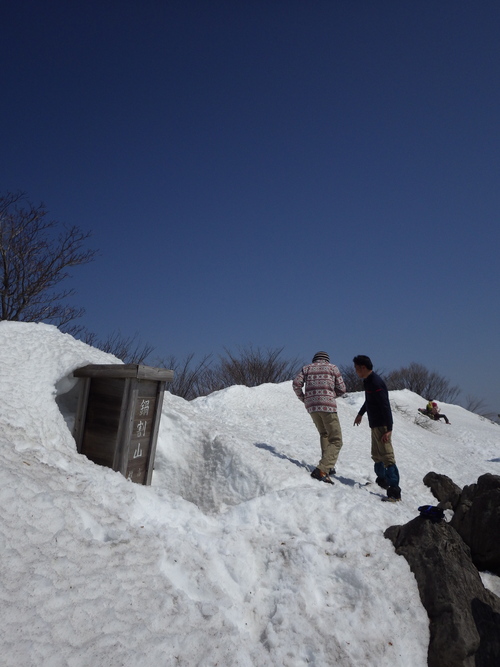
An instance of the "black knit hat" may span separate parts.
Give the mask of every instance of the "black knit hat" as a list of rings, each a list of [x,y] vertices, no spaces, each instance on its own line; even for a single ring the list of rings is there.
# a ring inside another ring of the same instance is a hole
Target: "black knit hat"
[[[328,353],[324,352],[325,351],[320,351],[315,354],[313,358],[313,363],[317,361],[325,361],[329,363],[330,359]]]

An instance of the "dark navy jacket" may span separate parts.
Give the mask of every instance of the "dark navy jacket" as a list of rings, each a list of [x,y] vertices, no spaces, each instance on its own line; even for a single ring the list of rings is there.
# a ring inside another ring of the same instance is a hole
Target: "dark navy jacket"
[[[373,371],[368,377],[363,380],[365,392],[365,401],[358,414],[362,416],[367,413],[370,428],[386,426],[388,431],[392,431],[393,425],[393,421],[388,392],[387,387],[383,379]]]

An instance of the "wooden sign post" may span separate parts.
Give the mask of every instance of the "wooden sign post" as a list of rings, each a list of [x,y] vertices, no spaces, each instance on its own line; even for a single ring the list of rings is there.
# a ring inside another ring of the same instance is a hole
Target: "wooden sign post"
[[[150,485],[152,476],[165,384],[173,380],[174,371],[135,364],[112,364],[108,365],[89,365],[75,370],[73,376],[83,378],[84,383],[80,395],[74,434],[78,452],[83,454],[96,463],[120,472],[128,479],[139,484]]]

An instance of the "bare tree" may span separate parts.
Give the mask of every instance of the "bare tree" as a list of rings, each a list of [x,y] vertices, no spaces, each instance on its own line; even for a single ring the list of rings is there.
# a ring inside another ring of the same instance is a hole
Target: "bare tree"
[[[220,356],[219,365],[215,368],[209,369],[205,377],[207,393],[233,385],[257,386],[266,383],[278,383],[292,379],[302,364],[296,359],[286,359],[281,356],[284,348],[268,349],[264,351],[259,348],[255,349],[251,346],[239,351],[239,356],[225,348],[225,356]]]
[[[66,299],[74,295],[73,288],[59,291],[55,288],[69,276],[69,269],[92,261],[97,251],[84,249],[84,244],[91,235],[80,230],[77,226],[67,227],[47,218],[45,205],[34,206],[23,193],[10,193],[0,196],[0,320],[29,321],[44,321],[62,327],[80,317],[85,311],[65,304]]]
[[[484,399],[478,398],[472,395],[468,394],[465,400],[465,409],[478,415],[484,417],[493,421],[497,421],[497,419],[500,415],[496,415],[493,411],[488,410],[488,407]]]
[[[435,372],[431,372],[423,365],[412,361],[408,366],[390,372],[386,377],[386,382],[389,390],[408,389],[418,394],[428,400],[438,400],[453,403],[461,392],[460,387],[456,386],[451,386],[449,380]]]
[[[469,394],[465,397],[465,409],[469,411],[480,415],[487,416],[486,409],[486,405],[484,399],[478,398]]]
[[[349,365],[339,365],[338,367],[344,381],[348,393],[364,391],[363,379],[359,378],[353,365],[354,364]]]
[[[345,384],[348,393],[353,392],[358,392],[364,390],[363,381],[357,374],[353,365],[340,365],[339,369]]]
[[[173,394],[181,397],[187,400],[191,400],[199,396],[204,395],[211,392],[206,390],[206,374],[210,366],[212,355],[209,354],[203,357],[200,361],[193,365],[194,353],[187,355],[183,361],[178,361],[174,356],[170,356],[167,360],[161,360],[157,362],[157,366],[167,368],[174,371],[174,381],[168,384],[167,389]]]
[[[138,339],[137,333],[132,336],[124,336],[119,332],[113,332],[104,339],[99,339],[96,334],[85,331],[77,336],[86,343],[103,351],[114,355],[125,363],[142,364],[151,354],[155,348],[147,343],[141,343]]]
[[[348,393],[364,391],[364,386],[363,381],[357,374],[353,364],[349,365],[340,365],[339,369],[343,378]],[[374,369],[374,372],[384,377],[384,371],[378,369]]]
[[[283,348],[271,349],[264,351],[250,347],[239,351],[239,356],[226,349],[224,355],[220,355],[218,363],[214,365],[211,353],[205,356],[194,365],[194,353],[189,354],[183,361],[179,361],[173,356],[158,362],[159,366],[166,367],[175,371],[175,380],[167,387],[171,393],[189,400],[235,385],[256,386],[265,383],[277,383],[292,379],[301,365],[296,359],[290,360],[281,357]]]

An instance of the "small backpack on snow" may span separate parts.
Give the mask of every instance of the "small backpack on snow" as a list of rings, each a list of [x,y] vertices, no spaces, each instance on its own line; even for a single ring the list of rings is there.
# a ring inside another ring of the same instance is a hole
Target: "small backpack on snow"
[[[444,519],[444,510],[436,506],[428,505],[424,505],[417,508],[421,516],[430,520],[433,522],[438,522]]]

